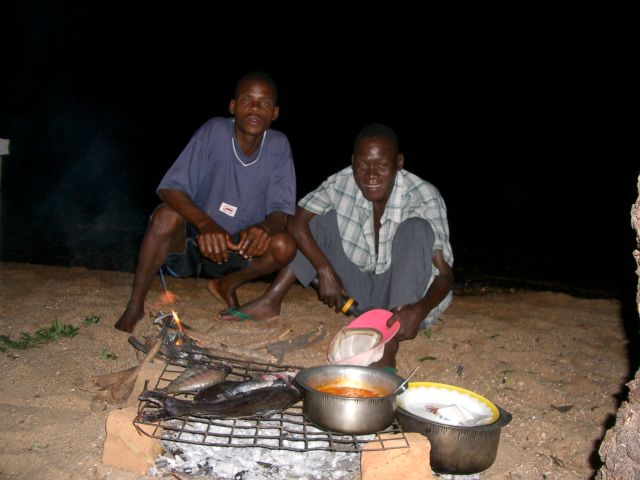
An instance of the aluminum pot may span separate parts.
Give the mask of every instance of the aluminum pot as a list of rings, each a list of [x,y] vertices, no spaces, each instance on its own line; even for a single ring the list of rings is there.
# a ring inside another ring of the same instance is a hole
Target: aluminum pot
[[[302,369],[295,377],[296,382],[303,390],[303,412],[310,421],[321,428],[336,432],[352,434],[369,434],[383,430],[393,422],[397,407],[397,393],[392,392],[405,381],[402,377],[379,368],[360,366],[332,365],[322,365]],[[329,384],[341,384],[347,386],[358,386],[388,393],[384,396],[368,398],[345,397],[322,392],[317,388]]]
[[[512,415],[496,405],[499,415],[497,420],[491,424],[476,426],[457,426],[438,423],[413,414],[399,406],[395,416],[404,432],[418,432],[428,437],[431,445],[430,460],[431,467],[435,473],[460,475],[479,473],[489,468],[496,459],[501,429],[512,420]]]

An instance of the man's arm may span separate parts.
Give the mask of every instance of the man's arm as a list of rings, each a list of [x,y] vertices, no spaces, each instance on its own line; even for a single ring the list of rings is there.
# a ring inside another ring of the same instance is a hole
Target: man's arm
[[[233,245],[227,231],[225,230],[203,211],[195,205],[191,198],[185,193],[174,189],[161,189],[158,193],[161,199],[171,208],[196,227],[199,233],[198,238],[198,245],[201,252],[204,256],[219,264],[226,262],[228,259],[228,249]]]
[[[433,261],[434,266],[438,269],[439,273],[427,290],[423,298],[414,304],[402,305],[393,309],[394,315],[388,320],[388,326],[398,320],[402,324],[397,334],[397,340],[408,340],[416,337],[421,322],[435,306],[436,306],[444,299],[451,289],[454,283],[454,278],[451,266],[445,261],[441,250],[435,250]]]
[[[319,297],[322,302],[331,307],[338,309],[341,305],[341,299],[344,292],[344,288],[341,280],[331,264],[316,242],[309,228],[309,222],[316,214],[297,206],[295,215],[290,220],[288,224],[288,229],[294,237],[297,243],[299,250],[304,254],[314,267],[318,273],[319,287]]]
[[[285,213],[280,211],[276,211],[269,214],[263,222],[256,225],[267,231],[270,235],[284,231],[287,225],[287,221],[289,216]]]

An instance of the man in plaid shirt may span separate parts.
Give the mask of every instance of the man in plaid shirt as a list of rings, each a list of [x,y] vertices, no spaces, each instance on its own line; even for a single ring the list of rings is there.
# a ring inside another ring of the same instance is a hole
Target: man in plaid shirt
[[[400,328],[394,338],[385,345],[384,356],[374,365],[395,367],[395,359],[400,341],[414,339],[420,329],[430,325],[451,302],[453,279],[452,266],[453,262],[445,204],[439,192],[434,186],[403,169],[404,155],[400,153],[396,133],[386,125],[374,124],[360,130],[355,140],[351,166],[331,176],[316,189],[299,201],[295,216],[289,221],[288,228],[297,241],[298,253],[292,262],[280,272],[263,296],[238,309],[246,318],[265,319],[279,314],[282,301],[289,288],[298,280],[304,287],[317,277],[320,300],[337,311],[342,305],[341,299],[346,295],[356,299],[360,312],[376,308],[390,309],[394,314],[387,323],[400,322]],[[221,320],[238,320],[222,312],[217,317]]]

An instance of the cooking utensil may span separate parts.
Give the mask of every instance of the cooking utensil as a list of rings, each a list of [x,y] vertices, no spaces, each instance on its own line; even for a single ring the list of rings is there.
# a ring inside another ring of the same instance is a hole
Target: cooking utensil
[[[374,309],[363,313],[338,332],[329,346],[328,357],[329,362],[333,364],[363,366],[367,366],[379,360],[383,356],[385,344],[396,334],[400,327],[400,322],[394,322],[391,327],[387,327],[387,322],[393,313],[384,309]]]
[[[348,328],[344,327],[338,332],[330,344],[328,352],[328,359],[331,364],[352,365],[367,366],[381,358],[384,351],[384,344],[381,343],[382,335],[380,331],[372,328]]]
[[[382,336],[381,344],[387,343],[396,334],[400,327],[400,322],[398,321],[394,322],[389,328],[386,323],[393,314],[392,312],[384,309],[372,309],[362,314],[349,323],[345,328],[372,328],[381,332]]]
[[[453,386],[428,382],[410,382],[407,392],[417,387],[432,386],[440,388],[448,388],[460,393],[466,394],[488,405],[489,409],[492,413],[490,423],[482,425],[467,426],[451,425],[431,420],[422,416],[417,415],[403,408],[401,400],[397,408],[396,417],[404,432],[417,432],[427,436],[431,444],[430,461],[432,470],[437,473],[446,474],[462,475],[479,473],[489,468],[496,459],[501,429],[511,421],[513,415],[474,392]],[[431,400],[425,399],[427,403]]]
[[[414,369],[408,376],[392,393],[393,394],[397,394],[402,387],[410,380],[417,371],[419,366],[416,366]]]
[[[392,393],[404,381],[402,377],[382,369],[362,366],[330,365],[322,365],[302,369],[296,376],[295,380],[303,390],[303,412],[309,420],[320,428],[336,432],[354,434],[369,434],[383,430],[393,422],[397,406],[397,395]],[[385,395],[380,397],[361,398],[338,396],[319,391],[318,388],[328,385],[341,385],[378,391],[389,392]]]

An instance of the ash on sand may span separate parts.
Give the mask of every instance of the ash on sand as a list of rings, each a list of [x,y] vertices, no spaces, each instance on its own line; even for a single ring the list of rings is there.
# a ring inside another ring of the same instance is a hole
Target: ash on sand
[[[285,449],[290,442],[293,449],[300,447],[292,442],[277,439],[263,440],[261,444],[267,447],[253,446],[242,446],[234,447],[206,445],[187,443],[191,441],[200,443],[219,442],[218,439],[196,434],[180,433],[181,442],[172,441],[172,433],[167,432],[162,441],[166,453],[156,459],[156,466],[152,468],[150,474],[159,475],[170,472],[209,477],[218,480],[292,480],[296,479],[313,480],[358,480],[360,476],[360,454],[356,452],[334,452],[321,449],[327,447],[327,441],[309,442],[308,451],[293,451]],[[204,431],[203,424],[189,423],[189,430]],[[234,440],[234,445],[253,445],[255,440],[247,438],[241,442]],[[220,434],[226,431],[226,427],[210,427],[208,432]],[[253,423],[247,422],[247,435],[254,431]],[[237,428],[244,425],[236,420],[236,434],[243,435]],[[371,440],[374,435],[360,437]],[[263,422],[263,428],[268,428],[268,422]],[[278,448],[280,440],[283,448]],[[310,431],[314,427],[307,427]]]

